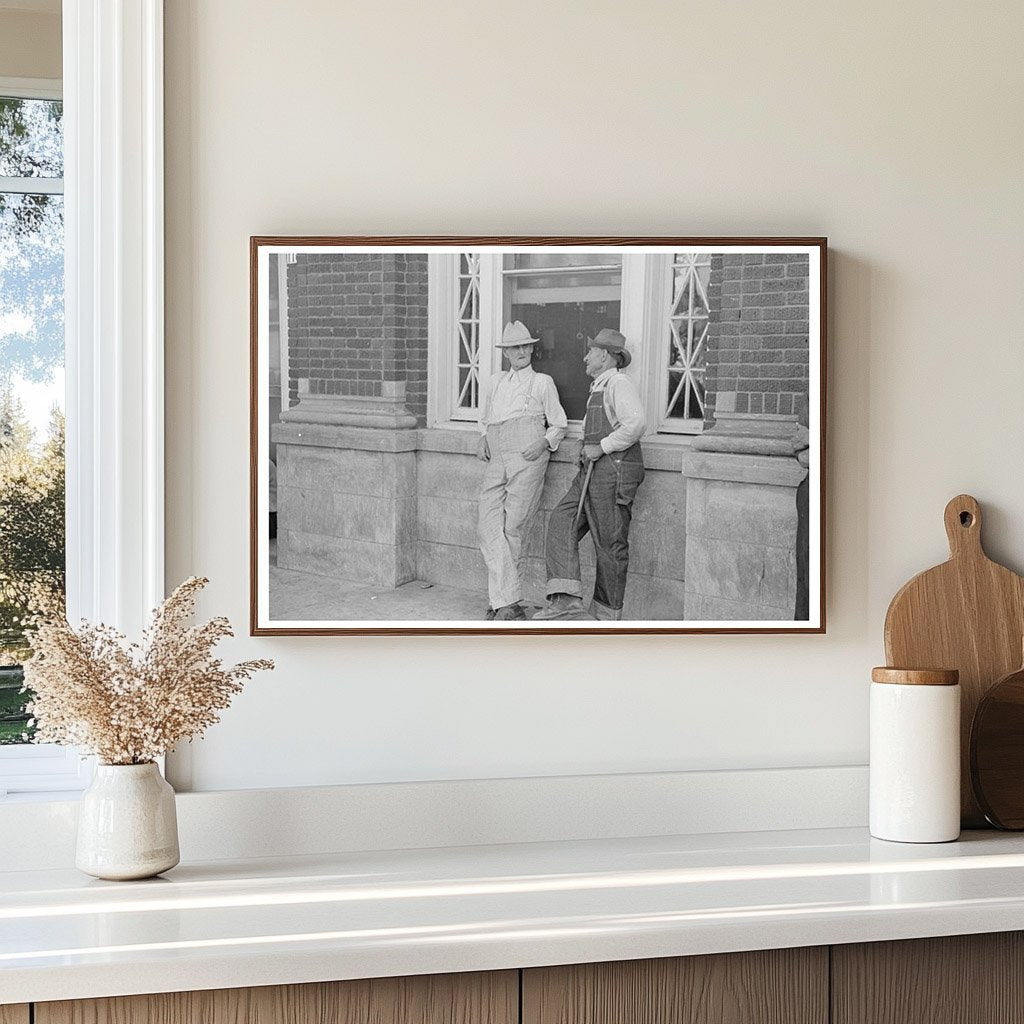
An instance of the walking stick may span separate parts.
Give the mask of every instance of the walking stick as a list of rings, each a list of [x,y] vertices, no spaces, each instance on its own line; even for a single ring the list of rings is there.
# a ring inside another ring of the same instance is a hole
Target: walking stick
[[[574,529],[578,524],[580,518],[595,464],[595,460],[589,460],[585,478],[581,490],[581,494],[574,521]]]

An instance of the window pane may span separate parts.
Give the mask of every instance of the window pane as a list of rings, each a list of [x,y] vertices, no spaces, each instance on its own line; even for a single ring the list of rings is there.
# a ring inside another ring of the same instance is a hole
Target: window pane
[[[31,731],[28,726],[28,717],[24,710],[25,697],[21,692],[23,674],[20,666],[0,666],[0,745],[25,742],[29,737]]]
[[[584,290],[594,297],[599,293],[605,298],[617,297],[621,276],[622,256],[613,254],[565,254],[521,253],[505,257],[505,274],[517,280],[519,288],[530,293],[553,289],[575,288]]]
[[[0,177],[34,177],[63,178],[63,148],[62,103],[57,101],[0,97]]]
[[[480,255],[476,253],[461,253],[459,261],[459,287],[456,323],[457,366],[458,376],[456,386],[455,407],[459,409],[475,410],[479,403],[480,275]]]
[[[578,420],[584,417],[590,381],[582,368],[588,340],[605,327],[620,328],[622,255],[528,253],[505,257],[503,281],[504,321],[521,320],[540,341],[535,349],[533,366],[553,377],[568,418]]]
[[[31,638],[25,629],[25,615],[49,602],[63,603],[65,575],[64,505],[63,336],[63,197],[59,195],[29,195],[0,193],[0,665],[16,664],[30,654]],[[22,708],[27,697],[20,694],[20,671],[0,667],[0,743],[22,742],[26,724]]]
[[[664,397],[663,420],[701,420],[704,414],[705,384],[709,314],[707,291],[710,275],[711,258],[709,254],[676,253],[673,262],[672,302],[668,318],[667,356],[668,360],[667,387]]]

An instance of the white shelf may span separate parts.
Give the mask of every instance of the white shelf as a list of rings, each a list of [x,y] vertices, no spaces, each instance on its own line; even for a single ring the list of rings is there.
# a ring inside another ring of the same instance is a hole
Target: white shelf
[[[0,1003],[518,967],[1024,929],[1024,837],[992,832],[966,833],[958,843],[908,847],[871,840],[863,829],[838,829],[552,842],[187,863],[154,881],[124,884],[98,882],[66,869],[0,873]]]

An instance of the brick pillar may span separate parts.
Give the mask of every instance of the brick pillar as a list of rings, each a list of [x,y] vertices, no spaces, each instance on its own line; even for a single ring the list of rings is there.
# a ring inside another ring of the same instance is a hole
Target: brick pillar
[[[383,380],[404,381],[406,406],[416,418],[419,425],[425,425],[427,397],[428,302],[428,261],[425,253],[388,255],[384,275],[384,296],[386,340],[383,358]]]
[[[288,268],[290,407],[271,431],[278,455],[278,566],[385,587],[396,587],[416,578],[416,475],[417,423],[424,423],[426,404],[427,302],[427,255],[374,252],[303,254]]]
[[[708,343],[706,425],[713,426],[716,411],[778,415],[795,415],[802,426],[808,425],[809,323],[809,257],[803,253],[713,254],[709,284],[709,339]]]
[[[282,418],[286,421],[331,423],[349,425],[408,427],[424,422],[426,401],[427,303],[427,254],[366,253],[301,254],[288,269],[289,349],[289,389],[293,406]]]

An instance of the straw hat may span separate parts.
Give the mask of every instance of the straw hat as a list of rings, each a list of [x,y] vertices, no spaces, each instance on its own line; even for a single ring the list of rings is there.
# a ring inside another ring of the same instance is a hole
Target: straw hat
[[[540,340],[531,336],[529,329],[519,320],[506,324],[501,341],[497,343],[497,347],[503,348],[536,343]]]

